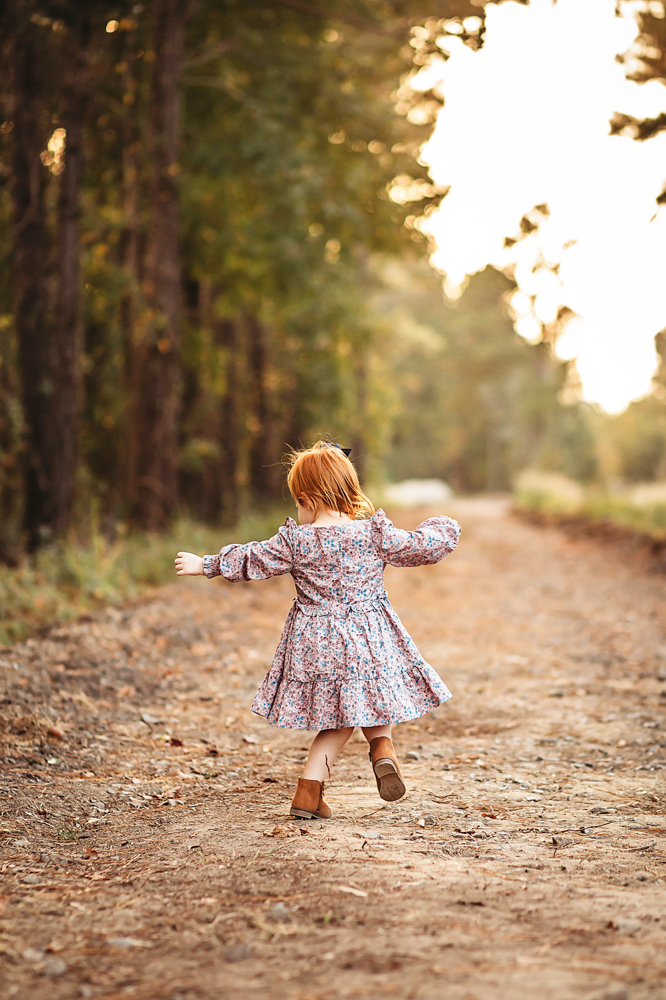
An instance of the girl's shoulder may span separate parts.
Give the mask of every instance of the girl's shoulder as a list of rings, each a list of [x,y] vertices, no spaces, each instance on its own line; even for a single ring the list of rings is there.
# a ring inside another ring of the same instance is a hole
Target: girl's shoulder
[[[298,526],[294,519],[288,516],[278,530],[278,534],[287,540],[291,544],[293,543],[295,534],[298,530]]]
[[[393,523],[387,516],[382,508],[378,508],[373,516],[367,522],[374,533],[381,533],[384,528],[389,527],[393,527]]]

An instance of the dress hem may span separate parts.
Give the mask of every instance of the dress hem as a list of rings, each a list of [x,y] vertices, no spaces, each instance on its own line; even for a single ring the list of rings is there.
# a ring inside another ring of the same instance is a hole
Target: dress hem
[[[450,692],[426,710],[403,716],[373,721],[364,720],[360,721],[341,721],[336,725],[299,725],[282,723],[273,721],[265,714],[252,707],[252,712],[260,718],[264,718],[271,726],[296,731],[304,731],[313,732],[331,729],[354,728],[359,727],[363,728],[384,725],[400,724],[422,718],[450,700],[452,696]]]

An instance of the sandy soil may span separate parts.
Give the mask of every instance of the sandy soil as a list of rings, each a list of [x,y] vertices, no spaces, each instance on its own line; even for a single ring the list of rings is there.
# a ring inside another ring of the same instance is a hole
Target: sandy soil
[[[3,772],[1,795],[0,996],[22,1000],[85,998],[161,1000],[396,998],[431,1000],[641,1000],[666,996],[666,845],[665,834],[666,580],[608,548],[519,522],[498,501],[454,502],[450,511],[464,526],[459,551],[436,567],[387,571],[387,588],[408,629],[455,694],[452,702],[418,723],[395,727],[409,793],[395,805],[378,799],[362,738],[353,738],[335,768],[328,796],[335,819],[307,824],[288,820],[289,801],[308,743],[308,734],[275,730],[248,711],[252,695],[269,662],[292,596],[289,577],[250,585],[181,580],[141,604],[78,621],[0,653]],[[396,514],[397,523],[412,527],[427,511]]]

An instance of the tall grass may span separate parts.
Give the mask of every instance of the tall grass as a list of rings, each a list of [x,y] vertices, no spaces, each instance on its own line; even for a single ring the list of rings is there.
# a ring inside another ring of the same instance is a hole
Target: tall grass
[[[666,483],[653,483],[607,490],[596,488],[584,488],[579,484],[564,477],[540,473],[529,469],[519,477],[515,485],[514,502],[517,509],[539,513],[548,516],[575,516],[594,523],[606,522],[660,539],[666,538]]]
[[[182,519],[166,534],[132,534],[110,541],[97,531],[92,532],[88,541],[67,540],[42,549],[33,559],[26,559],[16,569],[0,565],[0,642],[7,644],[26,638],[41,626],[53,621],[64,621],[107,605],[120,605],[176,579],[173,562],[176,552],[182,550],[213,554],[228,542],[270,537],[275,532],[287,513],[286,507],[266,514],[246,515],[234,529],[219,529]]]

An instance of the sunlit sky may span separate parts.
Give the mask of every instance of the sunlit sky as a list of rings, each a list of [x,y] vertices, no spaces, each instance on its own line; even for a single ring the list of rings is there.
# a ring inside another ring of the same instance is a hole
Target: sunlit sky
[[[666,133],[643,143],[609,135],[609,119],[616,110],[644,118],[666,111],[666,87],[654,82],[641,86],[628,81],[614,56],[628,49],[636,36],[635,20],[615,17],[613,0],[532,0],[528,7],[512,2],[488,7],[484,49],[476,53],[452,39],[450,60],[424,72],[422,86],[440,76],[446,102],[424,154],[436,183],[452,187],[439,212],[427,222],[438,246],[433,261],[447,276],[447,287],[454,296],[465,277],[491,263],[501,266],[516,259],[519,286],[527,294],[537,294],[536,311],[547,322],[560,303],[568,305],[579,316],[570,323],[557,348],[562,357],[576,357],[585,398],[614,413],[648,391],[655,366],[654,334],[666,326],[666,206],[657,211],[655,200],[666,179]],[[534,237],[510,251],[503,250],[504,237],[517,234],[521,216],[544,201],[552,213]],[[539,247],[548,261],[561,264],[558,281],[551,273],[531,274],[531,264]],[[518,331],[531,337],[530,319],[518,320]],[[516,312],[528,311],[528,301],[517,296]]]

